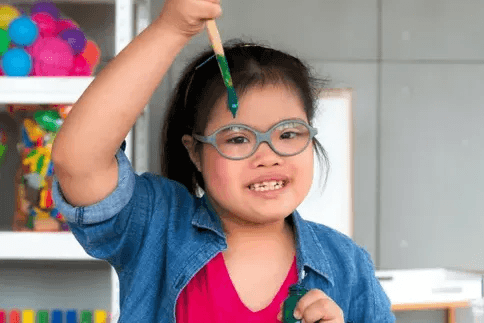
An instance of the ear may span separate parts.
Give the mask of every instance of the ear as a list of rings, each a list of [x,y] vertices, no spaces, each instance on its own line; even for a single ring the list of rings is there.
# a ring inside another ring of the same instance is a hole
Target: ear
[[[182,140],[183,145],[184,145],[188,152],[191,160],[194,165],[195,165],[199,172],[201,172],[200,161],[199,155],[195,151],[195,141],[193,137],[188,135],[183,135]]]

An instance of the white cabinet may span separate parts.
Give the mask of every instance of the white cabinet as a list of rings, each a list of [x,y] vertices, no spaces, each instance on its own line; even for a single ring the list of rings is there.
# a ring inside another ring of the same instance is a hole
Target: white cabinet
[[[93,258],[86,254],[71,232],[48,233],[16,232],[3,228],[0,233],[0,308],[5,308],[21,299],[38,298],[41,305],[44,291],[35,289],[43,289],[47,286],[59,289],[58,306],[62,307],[63,301],[67,299],[71,301],[77,297],[90,298],[89,294],[92,290],[89,284],[93,282],[102,282],[97,286],[109,286],[109,292],[104,290],[104,294],[110,295],[109,306],[115,323],[119,314],[119,287],[117,275],[114,269],[106,263]],[[14,77],[0,76],[0,106],[7,104],[71,104],[76,102],[95,77]],[[68,1],[64,0],[58,3],[80,6],[87,4],[99,3],[112,5],[114,9],[114,51],[116,55],[130,42],[135,34],[139,33],[150,24],[150,1],[116,0],[77,0]],[[148,137],[147,128],[149,108],[147,106],[135,125],[126,138],[126,154],[133,164],[135,170],[139,172],[147,171],[148,159]],[[9,1],[9,4],[33,4],[33,0],[25,1]],[[0,207],[0,217],[11,217],[4,208]],[[72,280],[79,279],[77,285],[81,290],[76,291],[76,284],[66,284]],[[133,148],[133,132],[136,132],[136,152]],[[57,265],[60,271],[57,276],[55,271]],[[110,281],[105,283],[107,277]],[[51,286],[57,284],[61,286]]]
[[[93,304],[83,309],[103,309],[111,312],[115,323],[119,314],[119,286],[117,274],[109,264],[91,257],[84,251],[71,232],[46,233],[28,232],[14,232],[0,231],[0,288],[2,292],[0,296],[0,308],[16,308],[21,309],[40,307],[37,309],[76,308],[75,304]],[[79,297],[98,297],[102,298],[109,295],[110,301],[103,300],[101,303],[89,301],[84,303]],[[82,280],[87,280],[93,283],[95,289],[87,290],[91,288]],[[99,288],[110,289],[99,292]],[[59,273],[54,269],[59,266]]]

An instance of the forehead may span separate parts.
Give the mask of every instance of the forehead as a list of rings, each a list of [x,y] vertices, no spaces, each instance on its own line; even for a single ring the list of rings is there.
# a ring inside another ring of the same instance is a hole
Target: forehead
[[[220,100],[217,103],[212,110],[205,130],[205,134],[209,134],[223,126],[231,124],[245,124],[259,131],[265,131],[275,124],[285,119],[290,119],[297,118],[308,122],[303,103],[299,97],[295,92],[284,85],[267,85],[263,87],[257,87],[249,89],[244,95],[238,98],[238,109],[235,119],[228,108],[226,95]]]

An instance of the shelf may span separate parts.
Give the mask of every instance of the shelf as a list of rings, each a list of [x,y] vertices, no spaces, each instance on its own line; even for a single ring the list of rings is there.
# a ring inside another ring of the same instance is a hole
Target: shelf
[[[8,232],[4,231],[0,233],[0,260],[80,260],[101,261],[92,257],[87,254],[75,238],[72,232]]]
[[[53,104],[58,103],[71,104],[77,101],[85,90],[94,79],[93,77],[16,77],[0,76],[0,104]]]
[[[392,304],[392,311],[405,311],[428,310],[445,310],[453,308],[463,308],[470,307],[470,301],[458,301],[454,302],[433,302],[419,303],[397,304]]]
[[[115,4],[116,0],[54,0],[52,1],[56,4],[98,4],[96,3],[103,4]],[[30,4],[30,5],[34,3],[39,0],[14,0],[9,3],[10,5],[23,4]]]

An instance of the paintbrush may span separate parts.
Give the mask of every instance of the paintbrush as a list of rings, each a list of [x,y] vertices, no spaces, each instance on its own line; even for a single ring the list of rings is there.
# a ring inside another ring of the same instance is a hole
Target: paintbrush
[[[206,24],[207,28],[207,32],[219,66],[224,82],[228,92],[228,98],[227,100],[229,109],[235,119],[238,106],[238,102],[235,90],[234,89],[227,61],[224,52],[223,47],[215,20],[208,20]]]

